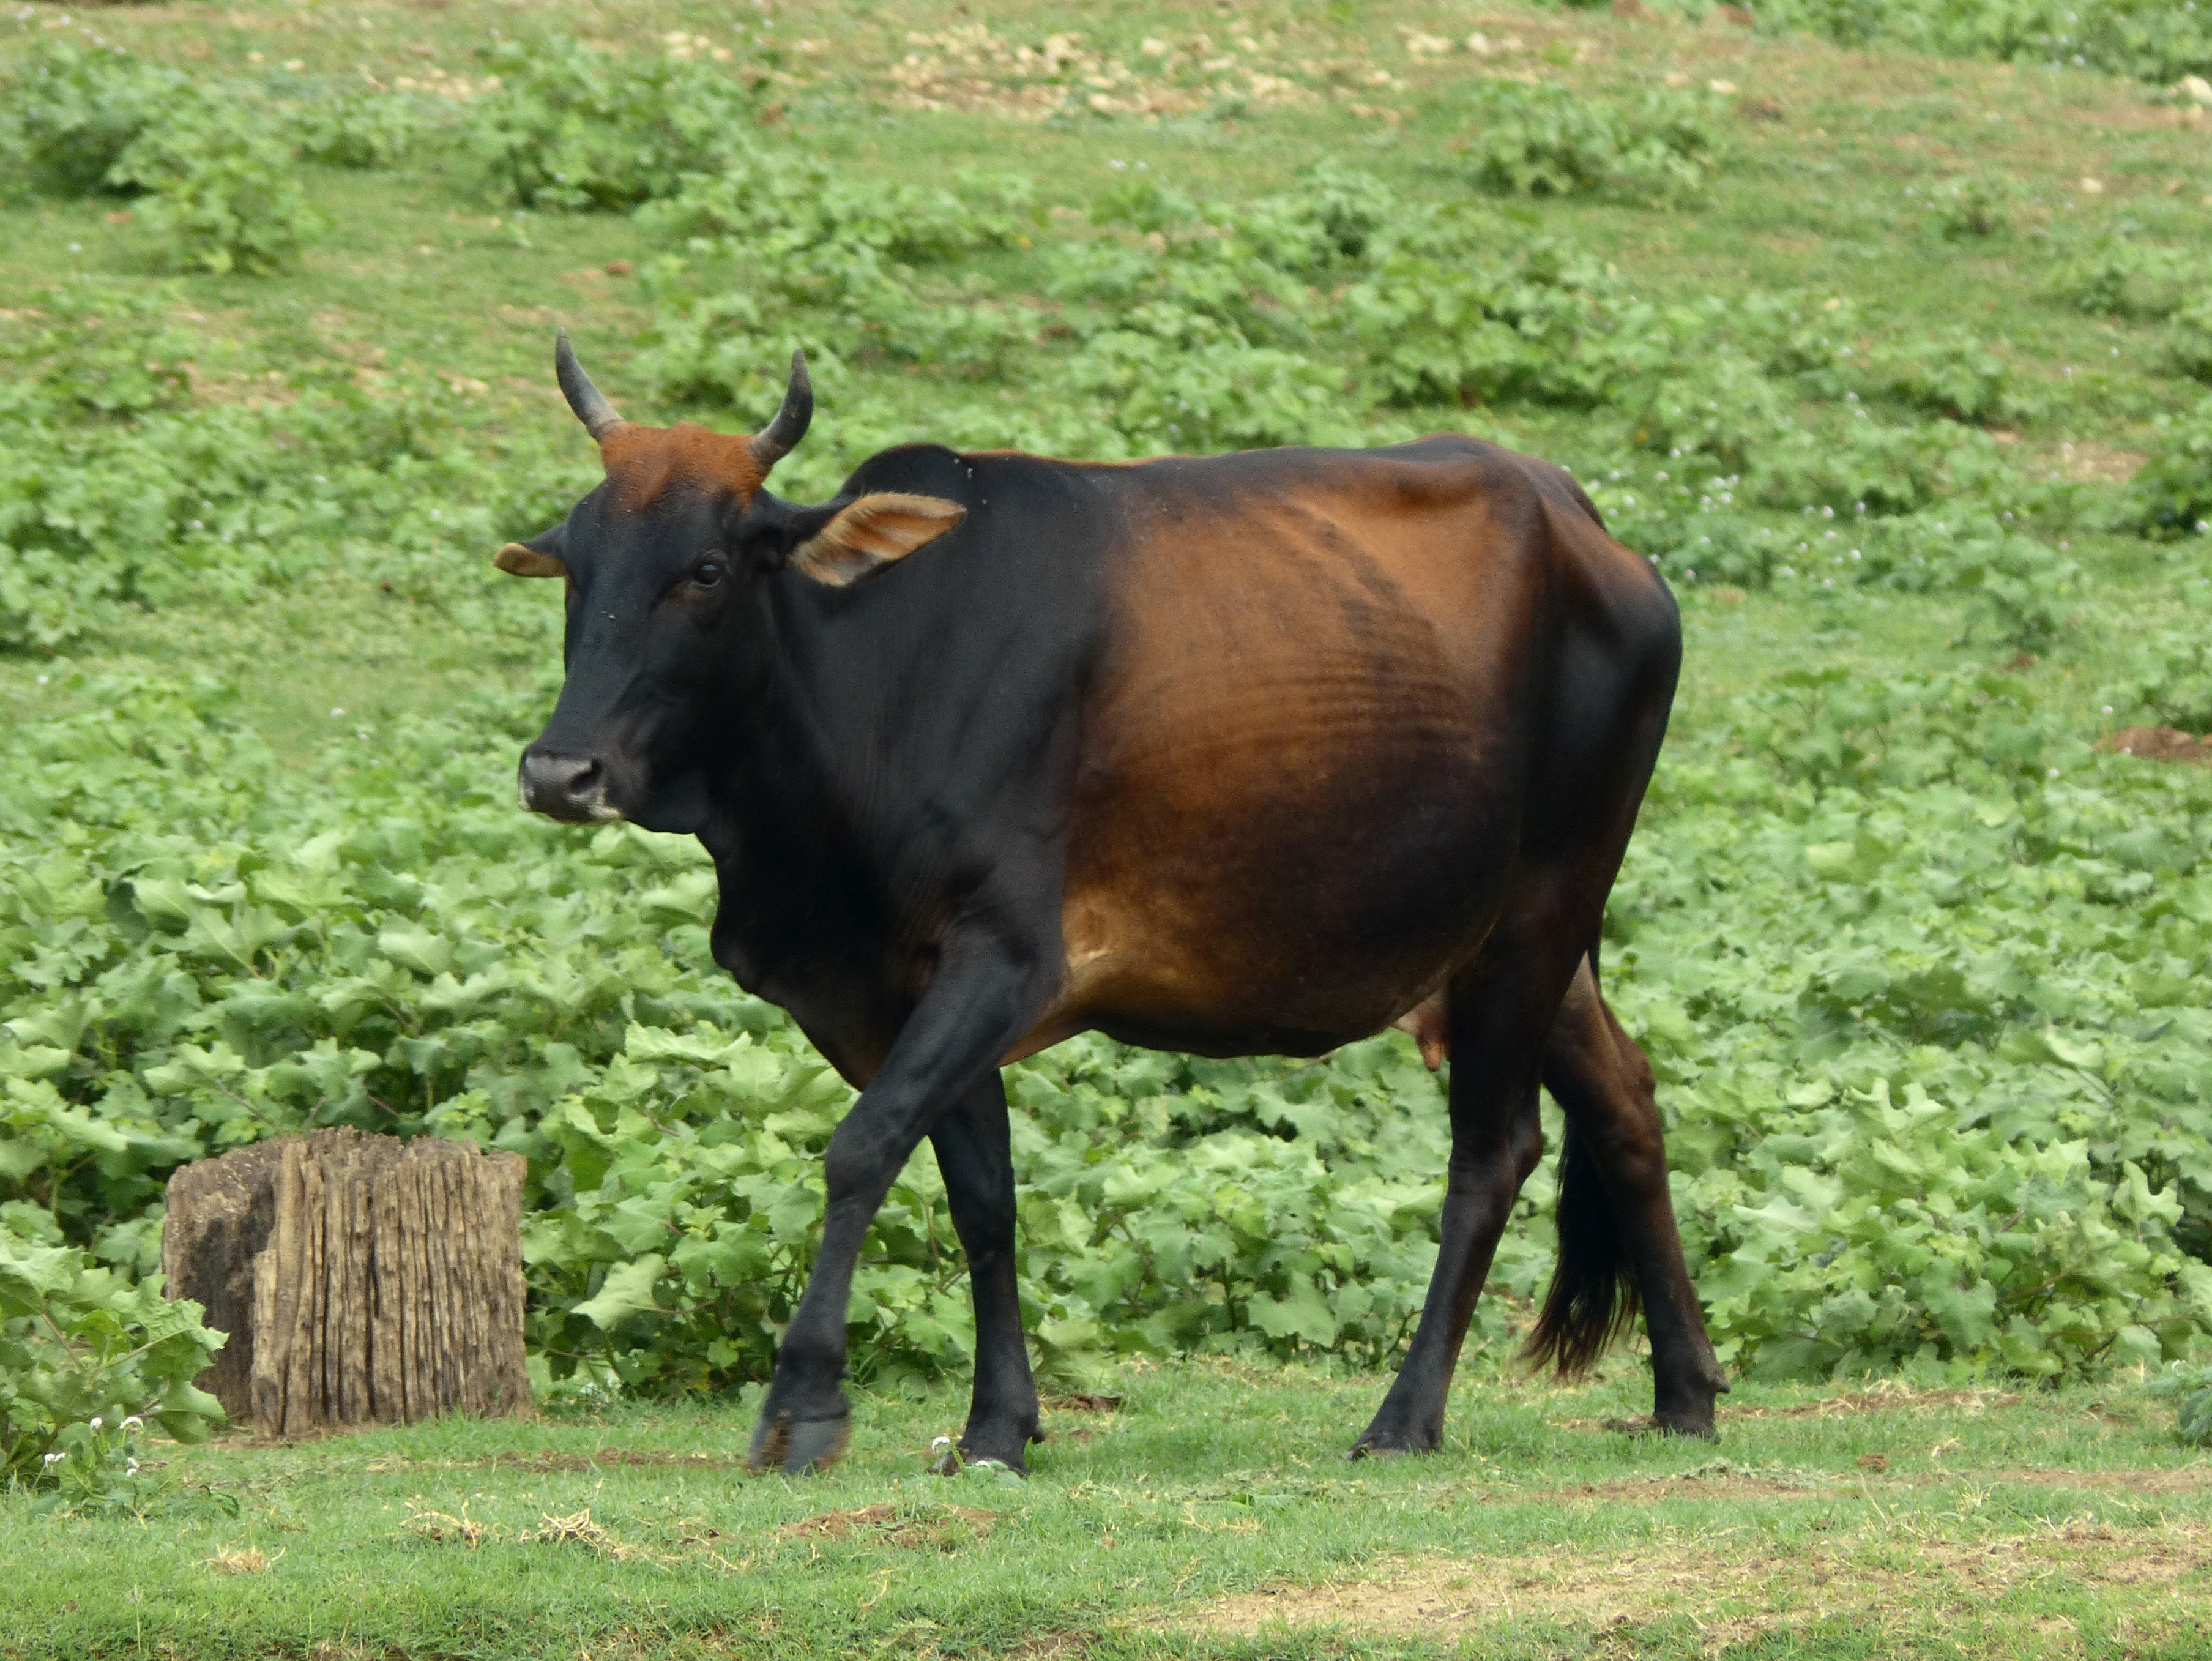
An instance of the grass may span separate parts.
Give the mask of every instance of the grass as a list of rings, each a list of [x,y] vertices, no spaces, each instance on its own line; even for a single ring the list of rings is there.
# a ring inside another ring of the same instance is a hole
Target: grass
[[[738,1474],[750,1414],[734,1402],[497,1425],[446,1422],[288,1447],[231,1440],[167,1456],[182,1486],[145,1519],[61,1519],[0,1499],[0,1658],[910,1655],[2200,1654],[2212,1652],[2212,1464],[2177,1447],[2166,1409],[2126,1383],[2033,1393],[1738,1390],[1717,1445],[1628,1439],[1601,1428],[1644,1400],[1641,1369],[1621,1361],[1586,1390],[1468,1379],[1437,1457],[1347,1467],[1338,1457],[1380,1393],[1376,1378],[1187,1366],[1130,1372],[1118,1411],[1056,1411],[1030,1484],[923,1475],[929,1439],[957,1429],[957,1396],[864,1400],[854,1457],[824,1479],[796,1483]],[[971,161],[1027,167],[1051,201],[1086,199],[1137,162],[1207,195],[1278,189],[1324,152],[1433,192],[1480,59],[1408,56],[1395,28],[1514,37],[1583,84],[1675,75],[1740,88],[1741,159],[1696,211],[1547,204],[1545,220],[1675,299],[1774,287],[1824,287],[1899,332],[1965,323],[2000,343],[2056,402],[2020,429],[2020,453],[2057,460],[2068,443],[2125,458],[2180,392],[2156,372],[2154,330],[2085,317],[2045,297],[2036,226],[2129,227],[2212,256],[2204,138],[2109,79],[1754,40],[1738,31],[1432,1],[1389,11],[1279,0],[1242,5],[1139,3],[1095,14],[1041,0],[993,5],[988,27],[1022,40],[1070,26],[1126,54],[1156,28],[1267,36],[1261,58],[1330,64],[1340,90],[1308,105],[1063,127],[1012,122],[970,86],[936,111],[903,106],[890,72],[923,34],[981,21],[953,1],[793,0],[757,9],[787,46],[792,127],[852,167],[922,181]],[[332,233],[289,276],[182,282],[210,335],[245,370],[362,354],[482,381],[477,422],[572,437],[582,483],[590,455],[553,391],[546,356],[556,320],[574,331],[600,382],[635,416],[666,418],[623,383],[644,304],[607,265],[653,252],[626,219],[532,216],[523,239],[466,172],[314,178]],[[553,649],[551,598],[475,566],[452,575],[475,624],[343,571],[242,611],[195,605],[127,617],[73,662],[234,678],[252,721],[293,757],[476,688],[543,686]],[[133,8],[82,13],[80,26],[189,66],[246,69],[248,54],[394,76],[467,67],[489,29],[544,22],[609,40],[732,27],[732,9],[679,0]],[[1947,660],[1961,618],[1947,603],[1697,592],[1686,599],[1690,650],[1680,727],[1778,668],[1845,662],[1873,672]],[[112,205],[9,195],[0,205],[0,289],[82,271],[144,275],[141,234]],[[1961,246],[1928,230],[1926,188],[1977,172],[2009,179],[2022,204],[2014,233]],[[2112,617],[2153,628],[2167,611],[2174,569],[2132,542],[2082,542]],[[2090,633],[2030,672],[2087,704],[2118,642]],[[69,663],[0,658],[0,700],[17,712],[55,708]],[[1533,451],[1571,453],[1571,417],[1515,415],[1507,435]],[[33,38],[63,15],[43,6],[1,27]]]
[[[977,1469],[950,1480],[924,1473],[930,1439],[956,1430],[957,1397],[861,1398],[853,1457],[825,1477],[794,1482],[739,1472],[750,1416],[735,1402],[502,1423],[445,1421],[292,1446],[225,1441],[168,1456],[180,1486],[143,1521],[59,1519],[0,1506],[0,1561],[38,1567],[0,1588],[0,1655],[9,1657],[526,1657],[912,1655],[1836,1655],[1959,1651],[1987,1657],[2201,1653],[2212,1646],[2212,1462],[2175,1444],[2170,1410],[2127,1383],[2057,1390],[1740,1388],[1723,1405],[1719,1444],[1629,1438],[1604,1427],[1648,1391],[1640,1365],[1619,1357],[1602,1381],[1567,1391],[1507,1378],[1465,1379],[1438,1456],[1347,1466],[1340,1454],[1380,1393],[1374,1377],[1195,1364],[1128,1371],[1115,1408],[1077,1401],[1053,1409],[1028,1483]]]

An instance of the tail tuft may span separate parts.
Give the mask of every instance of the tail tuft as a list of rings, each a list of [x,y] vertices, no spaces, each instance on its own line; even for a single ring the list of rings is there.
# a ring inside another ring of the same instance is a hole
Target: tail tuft
[[[1562,1141],[1558,1217],[1559,1257],[1543,1309],[1524,1347],[1522,1358],[1540,1366],[1549,1365],[1561,1379],[1584,1374],[1632,1326],[1641,1306],[1638,1294],[1597,1166],[1570,1125]]]

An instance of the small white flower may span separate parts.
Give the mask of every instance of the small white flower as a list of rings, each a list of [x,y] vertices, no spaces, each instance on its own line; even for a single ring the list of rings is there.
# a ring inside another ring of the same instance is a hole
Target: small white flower
[[[50,1467],[63,1461],[66,1457],[65,1453],[60,1451],[52,1451],[43,1455],[43,1463],[46,1466]]]
[[[95,1415],[89,1420],[90,1427],[96,1430],[102,1427],[103,1421],[100,1416]]]
[[[2055,778],[2059,777],[2059,770],[2056,767],[2051,767],[2047,770],[2047,777]]]
[[[127,1431],[134,1431],[143,1427],[143,1415],[132,1415],[125,1418],[121,1422],[121,1428]]]

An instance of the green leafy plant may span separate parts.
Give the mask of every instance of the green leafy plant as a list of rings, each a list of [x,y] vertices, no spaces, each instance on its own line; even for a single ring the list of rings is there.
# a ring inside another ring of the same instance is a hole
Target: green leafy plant
[[[2122,678],[2101,690],[2100,700],[2118,722],[2147,721],[2194,733],[2212,733],[2212,626],[2200,618],[2196,626],[2155,634],[2132,648]]]
[[[274,125],[241,113],[189,106],[143,131],[125,150],[108,173],[111,183],[149,192],[137,212],[151,230],[166,239],[168,256],[174,264],[221,274],[236,271],[259,275],[289,266],[324,228],[320,217],[309,208],[281,132]]]
[[[88,194],[125,185],[111,174],[131,145],[179,104],[196,96],[190,79],[180,72],[114,47],[86,48],[69,40],[44,40],[19,72],[7,101],[12,106],[3,128],[9,151],[45,186],[69,194]]]
[[[2007,181],[1984,175],[1948,181],[1929,192],[1929,203],[1937,230],[1946,238],[1959,240],[1994,237],[2009,231],[2014,192]]]
[[[1881,391],[1914,407],[1954,420],[1979,423],[2020,417],[2025,411],[2025,401],[2016,391],[2011,363],[1969,332],[1957,328],[1923,341],[1892,350],[1876,357],[1872,371]]]
[[[15,415],[63,421],[96,417],[133,417],[184,407],[191,398],[191,366],[197,345],[178,315],[181,302],[174,288],[81,278],[24,291],[7,322],[0,322],[0,361],[6,361],[15,387]]]
[[[2212,289],[2206,289],[2176,308],[2172,316],[2166,355],[2174,369],[2197,380],[2212,382]]]
[[[2183,304],[2192,285],[2202,280],[2197,257],[2145,242],[2139,233],[2124,229],[2106,232],[2068,247],[2062,245],[2062,257],[2049,280],[2051,293],[2086,313],[2132,319],[2155,319],[2168,316]]]
[[[1954,579],[1972,596],[1965,641],[1987,637],[2016,654],[2044,654],[2057,642],[2079,605],[2086,585],[2081,563],[2050,545],[2019,535],[1999,532],[1966,545],[1972,551]]]
[[[2192,0],[1763,0],[1755,15],[1764,30],[1802,31],[1850,46],[1886,40],[1931,53],[2060,66],[2082,66],[2168,86],[2183,75],[2212,70],[2212,19]],[[1662,8],[1696,17],[1711,9],[1703,0],[1654,0]]]
[[[2199,1377],[2194,1388],[2187,1390],[2181,1395],[2177,1411],[2177,1434],[2185,1443],[2193,1446],[2212,1446],[2212,1380]]]
[[[742,155],[760,106],[750,88],[707,64],[668,54],[638,62],[612,56],[562,34],[529,41],[503,40],[484,50],[483,64],[500,79],[499,90],[472,100],[470,125],[472,139],[501,186],[526,207],[571,210],[621,209],[675,192],[686,175],[713,172]]]
[[[2212,526],[2212,399],[2207,399],[2185,416],[2159,417],[2159,433],[2150,456],[2129,486],[2128,518],[2147,535],[2167,538],[2206,532]]]
[[[701,1390],[761,1378],[811,1257],[821,1217],[819,1153],[850,1096],[779,1012],[732,991],[706,947],[713,873],[690,844],[614,826],[579,839],[515,814],[503,780],[532,712],[503,701],[400,726],[304,776],[278,768],[218,692],[135,681],[78,689],[84,713],[18,729],[19,782],[0,815],[0,1065],[14,1163],[0,1188],[114,1263],[143,1263],[145,1220],[175,1163],[287,1129],[342,1123],[467,1137],[526,1155],[531,1342],[556,1372],[617,1389]],[[1669,764],[1618,896],[1607,956],[1625,1015],[1659,1066],[1693,1256],[1733,1357],[1778,1374],[1890,1365],[2045,1374],[2186,1351],[2212,1328],[2212,1273],[2181,1248],[2212,1223],[2212,1123],[2203,1110],[2188,945],[2113,928],[2158,872],[2211,871],[2197,814],[2146,811],[2166,784],[2092,756],[2014,676],[1975,672],[1867,684],[1838,672],[1780,676]],[[1396,1037],[1347,1048],[1324,1064],[1197,1062],[1083,1038],[1012,1069],[1025,1299],[1048,1374],[1072,1382],[1111,1354],[1185,1350],[1387,1360],[1411,1328],[1427,1273],[1448,1127],[1440,1086]],[[956,1237],[928,1156],[904,1172],[876,1229],[852,1309],[857,1366],[886,1384],[961,1366],[969,1322]],[[1533,1180],[1495,1268],[1476,1337],[1502,1351],[1548,1269],[1549,1171]]]
[[[446,126],[421,101],[403,94],[356,88],[307,100],[285,113],[292,143],[302,158],[322,165],[358,170],[386,170],[400,165]]]
[[[1650,89],[1629,100],[1613,100],[1548,83],[1534,86],[1507,79],[1477,82],[1462,163],[1471,180],[1485,189],[1521,195],[1612,194],[1635,199],[1673,199],[1700,190],[1723,158],[1723,144],[1702,102],[1686,94]]]
[[[140,1438],[149,1424],[179,1442],[198,1441],[225,1421],[220,1404],[191,1383],[224,1340],[202,1327],[198,1305],[162,1299],[157,1275],[137,1282],[94,1264],[32,1208],[15,1202],[0,1221],[0,1474],[11,1486],[54,1491],[72,1508],[139,1510],[152,1494],[155,1480],[143,1469]]]

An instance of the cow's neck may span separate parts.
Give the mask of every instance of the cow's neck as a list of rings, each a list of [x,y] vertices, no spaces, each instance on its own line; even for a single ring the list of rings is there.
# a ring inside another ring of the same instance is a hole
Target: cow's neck
[[[868,770],[882,765],[892,707],[909,649],[882,624],[795,587],[775,594],[767,610],[773,637],[769,671],[710,724],[724,735],[710,787],[713,806],[700,840],[716,862],[721,892],[714,939],[716,958],[747,987],[807,1018],[802,1006],[832,985],[850,996],[854,977],[896,977],[896,966],[884,960],[886,943],[911,940],[915,920],[893,916],[884,872],[866,850],[897,845],[896,806]]]

